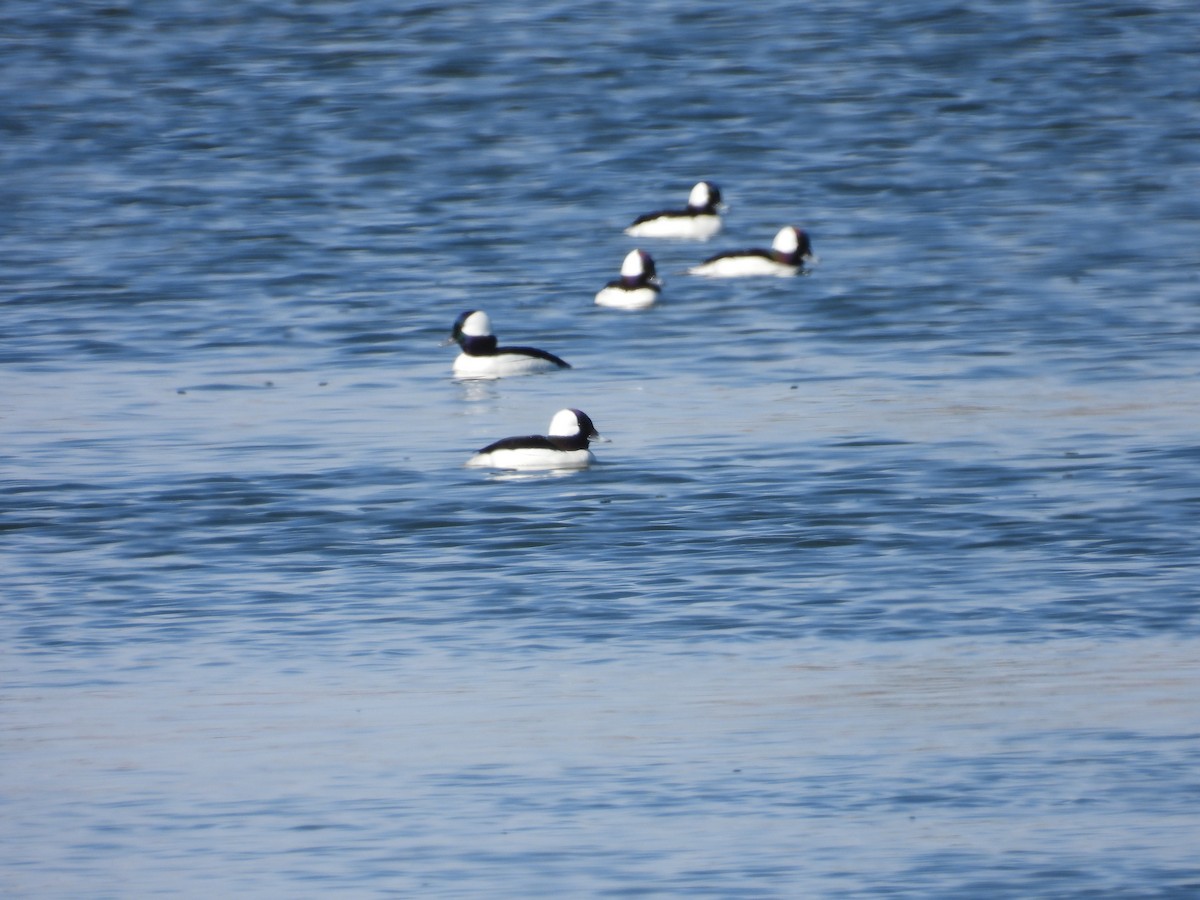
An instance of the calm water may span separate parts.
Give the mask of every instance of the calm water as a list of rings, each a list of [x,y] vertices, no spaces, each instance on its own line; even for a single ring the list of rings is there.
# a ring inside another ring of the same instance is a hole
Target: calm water
[[[88,2],[8,1],[0,41],[0,292],[1,566],[0,894],[17,897],[249,896],[1171,897],[1200,897],[1200,384],[1200,9],[1193,3],[1032,2],[535,4]],[[638,314],[599,309],[591,301],[633,244],[620,231],[637,213],[681,203],[696,179],[716,180],[731,204],[724,232],[707,245],[645,242],[668,281],[660,306]],[[568,476],[506,478],[461,468],[470,452],[497,437],[542,430],[561,406],[584,408],[608,437],[595,468]],[[443,337],[462,309],[486,308],[505,342],[539,345],[572,361],[572,372],[485,384],[454,383]],[[680,273],[716,250],[765,245],[783,223],[807,227],[823,262],[809,278],[713,282]]]

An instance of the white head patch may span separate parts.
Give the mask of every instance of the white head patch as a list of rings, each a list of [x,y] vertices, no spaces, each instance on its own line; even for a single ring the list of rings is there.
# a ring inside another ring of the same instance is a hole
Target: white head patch
[[[621,276],[632,278],[636,278],[644,274],[644,267],[640,250],[635,249],[629,252],[623,261],[620,271]]]
[[[703,207],[708,205],[711,199],[709,187],[706,182],[700,182],[693,187],[689,195],[688,205],[692,207]]]
[[[552,419],[549,427],[548,436],[571,437],[578,435],[580,431],[579,422],[573,410],[569,409],[563,409],[556,413]]]
[[[779,231],[772,242],[772,249],[782,254],[789,255],[793,253],[798,249],[799,243],[796,229],[792,226],[786,226]]]
[[[465,320],[462,327],[462,333],[470,337],[484,337],[492,335],[492,328],[489,316],[484,311],[476,311]]]

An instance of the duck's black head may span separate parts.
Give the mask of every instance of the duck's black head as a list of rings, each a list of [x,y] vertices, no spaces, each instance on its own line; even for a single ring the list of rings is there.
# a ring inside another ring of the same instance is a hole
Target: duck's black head
[[[688,210],[692,212],[711,214],[718,213],[722,201],[720,189],[713,182],[703,181],[696,184],[689,195]]]
[[[494,352],[498,341],[492,332],[490,320],[486,312],[475,310],[467,310],[460,314],[456,320],[452,329],[451,340],[459,344],[463,351],[477,355]]]
[[[644,251],[635,249],[625,257],[620,272],[622,285],[628,288],[634,288],[646,285],[656,285],[660,284],[656,271],[656,265],[650,254]]]

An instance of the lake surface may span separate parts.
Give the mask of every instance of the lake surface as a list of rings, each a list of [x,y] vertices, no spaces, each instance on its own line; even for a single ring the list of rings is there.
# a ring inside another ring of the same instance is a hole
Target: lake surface
[[[11,0],[0,40],[0,304],[0,480],[0,893],[15,897],[146,896],[1187,898],[1200,896],[1200,13],[1195,3],[1030,2],[535,4],[81,2]],[[729,205],[723,232],[708,243],[642,241],[667,281],[660,304],[642,313],[599,308],[591,300],[635,243],[621,231],[640,212],[680,205],[699,178],[719,183]],[[585,409],[608,438],[587,472],[517,477],[462,468],[474,449],[505,435],[539,432],[563,406]],[[488,310],[502,342],[543,347],[571,361],[571,371],[495,382],[455,382],[445,338],[459,311]],[[822,260],[808,277],[714,281],[682,273],[718,250],[766,245],[783,224],[806,227]]]

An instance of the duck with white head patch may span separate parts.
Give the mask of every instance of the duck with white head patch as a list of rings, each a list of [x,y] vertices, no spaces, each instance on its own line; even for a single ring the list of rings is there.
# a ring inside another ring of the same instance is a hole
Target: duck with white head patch
[[[552,353],[531,347],[500,347],[493,332],[489,316],[484,311],[468,310],[459,315],[454,324],[451,337],[446,343],[457,342],[462,351],[452,364],[455,377],[466,379],[490,379],[531,374],[570,368],[568,363]]]
[[[696,184],[690,192],[687,208],[682,210],[664,210],[641,215],[625,230],[626,234],[636,237],[667,238],[706,240],[719,232],[722,226],[720,213],[723,208],[720,189],[713,182],[703,181]]]
[[[466,462],[465,466],[506,469],[576,469],[588,467],[596,459],[588,447],[591,441],[607,442],[597,431],[590,417],[578,409],[562,409],[552,417],[547,436],[531,435],[503,438],[481,449]]]
[[[662,282],[657,276],[655,263],[651,256],[644,251],[635,249],[629,252],[623,261],[620,271],[620,278],[609,282],[595,297],[595,304],[627,310],[647,308],[655,303],[660,295]]]
[[[713,277],[788,276],[806,273],[805,263],[816,265],[818,259],[814,253],[807,232],[792,226],[785,226],[776,235],[769,250],[756,248],[722,253],[709,258],[702,263],[688,270],[689,274]]]

